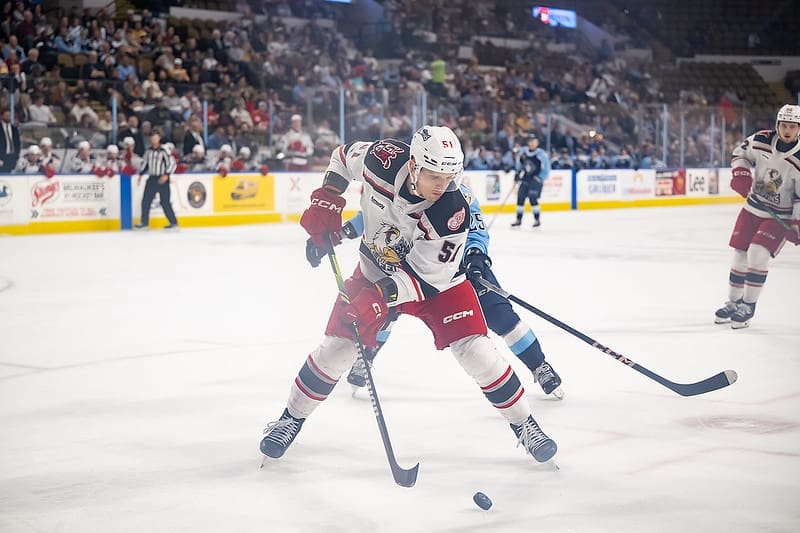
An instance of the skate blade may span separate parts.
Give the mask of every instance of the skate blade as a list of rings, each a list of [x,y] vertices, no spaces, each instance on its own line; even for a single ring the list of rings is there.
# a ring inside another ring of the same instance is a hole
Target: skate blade
[[[546,467],[550,470],[554,472],[556,472],[560,471],[560,468],[556,462],[552,459],[551,459],[542,464],[542,466]]]
[[[735,330],[748,328],[749,326],[750,321],[749,320],[742,323],[736,322],[731,322],[731,329]]]
[[[716,318],[715,319],[714,323],[717,324],[726,324],[730,322],[730,319]]]
[[[550,396],[559,401],[563,400],[565,395],[565,394],[561,387],[559,386],[551,392]]]

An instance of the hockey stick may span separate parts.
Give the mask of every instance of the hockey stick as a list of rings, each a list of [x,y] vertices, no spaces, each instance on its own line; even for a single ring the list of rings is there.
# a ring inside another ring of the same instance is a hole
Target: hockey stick
[[[390,466],[393,477],[397,484],[404,487],[413,487],[416,481],[419,467],[419,463],[409,469],[405,469],[399,466],[395,457],[389,436],[387,427],[378,398],[370,368],[355,320],[351,326],[355,337],[354,341],[359,355],[364,363],[367,376],[366,383],[373,409]],[[340,296],[347,304],[351,301],[347,295],[341,270],[329,235],[328,242],[330,249],[328,256],[337,283]]]
[[[586,335],[498,287],[482,278],[478,278],[478,282],[488,289],[509,300],[516,303],[531,312],[573,335],[617,360],[660,384],[682,396],[692,396],[707,393],[733,384],[737,379],[737,373],[733,370],[726,370],[699,382],[686,384],[673,382],[653,372],[605,346]]]
[[[767,212],[770,216],[782,226],[785,230],[793,232],[795,231],[791,226],[787,224],[785,220],[780,218],[775,212],[768,208],[764,206],[760,207],[760,208]]]
[[[503,207],[506,205],[508,200],[511,195],[516,189],[516,183],[514,183],[509,191],[503,199],[501,203],[498,207],[497,210],[491,220],[488,224],[486,228],[487,230],[490,229],[502,211]]]

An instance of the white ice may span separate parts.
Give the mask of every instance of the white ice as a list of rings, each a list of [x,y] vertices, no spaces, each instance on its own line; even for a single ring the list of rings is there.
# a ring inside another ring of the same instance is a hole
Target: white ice
[[[538,422],[559,444],[559,472],[538,464],[516,447],[513,433],[447,351],[435,352],[430,334],[411,317],[400,320],[375,369],[376,384],[400,465],[421,464],[417,486],[402,489],[392,481],[369,401],[354,397],[344,380],[310,418],[286,456],[259,469],[261,429],[282,412],[291,383],[307,355],[318,343],[337,288],[327,264],[313,270],[305,263],[303,230],[292,224],[154,231],[0,238],[0,404],[0,530],[4,532],[463,532],[467,531],[612,532],[800,532],[800,250],[789,244],[774,262],[750,329],[737,331],[713,323],[713,312],[726,298],[730,251],[726,244],[738,205],[544,213],[542,229],[509,229],[510,216],[501,215],[493,226],[491,251],[499,281],[510,292],[673,381],[694,382],[729,368],[739,372],[738,383],[699,397],[683,398],[522,309],[518,310],[540,338],[548,358],[564,379],[565,400],[547,400],[522,364],[514,360]],[[346,272],[354,266],[356,246],[348,241],[337,252]],[[475,491],[484,491],[495,503],[487,512],[472,503]]]

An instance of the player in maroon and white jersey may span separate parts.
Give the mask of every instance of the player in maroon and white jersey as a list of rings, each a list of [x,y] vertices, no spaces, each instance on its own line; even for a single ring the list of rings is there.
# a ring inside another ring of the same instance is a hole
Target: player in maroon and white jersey
[[[757,301],[767,277],[769,260],[778,254],[787,240],[797,245],[800,241],[800,105],[784,105],[777,113],[775,129],[760,131],[748,137],[733,151],[731,187],[747,200],[739,214],[729,244],[735,250],[729,277],[729,294],[727,303],[716,311],[715,323],[730,323],[733,329],[746,328],[753,317]]]
[[[356,321],[362,342],[369,347],[377,346],[376,336],[391,315],[406,314],[420,318],[432,332],[437,350],[449,347],[460,365],[477,382],[486,397],[509,422],[519,441],[538,462],[548,461],[557,451],[556,443],[544,434],[531,414],[521,382],[509,364],[487,336],[487,326],[476,293],[460,269],[470,223],[469,205],[459,187],[463,170],[463,153],[457,136],[447,127],[424,126],[414,134],[410,145],[393,139],[347,144],[334,149],[322,186],[311,193],[311,204],[300,220],[316,246],[329,249],[328,238],[339,244],[341,224],[341,211],[346,202],[341,195],[353,179],[364,182],[360,203],[364,224],[358,268],[344,284],[351,303],[338,299],[329,318],[323,342],[307,358],[291,388],[288,404],[279,420],[268,425],[260,449],[267,457],[280,458],[298,433],[303,422],[331,392],[342,374],[349,370],[358,355],[351,324]]]

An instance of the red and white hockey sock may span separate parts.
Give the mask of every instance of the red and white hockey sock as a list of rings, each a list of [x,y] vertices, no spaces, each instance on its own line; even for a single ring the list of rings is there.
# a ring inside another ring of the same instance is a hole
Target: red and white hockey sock
[[[744,286],[748,270],[748,259],[747,252],[735,249],[733,260],[729,276],[729,283],[728,300],[732,302],[736,302],[742,298],[744,290]]]
[[[769,251],[763,246],[756,244],[751,244],[747,253],[748,261],[748,269],[745,282],[743,298],[744,302],[749,303],[753,303],[757,302],[768,274],[768,264],[771,257]]]
[[[310,354],[301,368],[291,388],[289,399],[287,405],[289,412],[294,418],[307,418],[319,404],[323,402],[332,391],[342,373],[351,367],[357,355],[355,345],[351,340],[334,337],[326,337],[317,349]]]
[[[493,343],[487,336],[474,335],[455,342],[451,344],[452,353],[462,367],[477,383],[488,400],[510,423],[521,424],[530,414],[530,408],[524,397],[524,389],[518,377],[507,361],[497,350]]]

